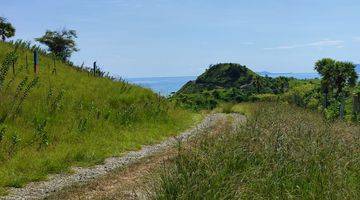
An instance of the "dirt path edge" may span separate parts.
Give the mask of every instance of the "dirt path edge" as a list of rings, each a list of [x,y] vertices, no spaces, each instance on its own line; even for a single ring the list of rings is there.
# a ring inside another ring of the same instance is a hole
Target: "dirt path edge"
[[[24,199],[43,199],[50,195],[74,184],[85,183],[107,174],[122,167],[128,166],[146,157],[151,156],[175,145],[180,141],[184,141],[191,137],[202,133],[216,125],[220,120],[224,120],[228,115],[219,113],[207,116],[203,121],[191,129],[182,133],[175,137],[172,137],[158,144],[150,146],[143,146],[141,150],[128,152],[120,157],[112,157],[105,160],[104,164],[98,165],[88,168],[73,167],[74,173],[72,174],[62,174],[50,175],[47,181],[33,182],[28,184],[22,188],[11,188],[8,195],[0,198],[1,200]]]

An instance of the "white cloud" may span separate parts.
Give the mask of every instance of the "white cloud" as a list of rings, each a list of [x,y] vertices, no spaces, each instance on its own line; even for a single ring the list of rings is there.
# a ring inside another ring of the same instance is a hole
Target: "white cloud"
[[[322,40],[309,43],[304,44],[286,45],[274,47],[266,48],[263,49],[266,50],[274,50],[291,49],[307,47],[335,47],[340,48],[344,47],[343,45],[344,41],[340,40],[335,40],[326,39]]]

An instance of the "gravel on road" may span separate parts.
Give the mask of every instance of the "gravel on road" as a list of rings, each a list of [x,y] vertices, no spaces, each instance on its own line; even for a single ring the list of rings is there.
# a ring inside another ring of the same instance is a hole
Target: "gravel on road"
[[[49,176],[48,180],[37,182],[28,183],[24,188],[10,188],[8,196],[0,197],[1,200],[24,199],[42,199],[67,187],[77,184],[85,183],[105,175],[117,169],[128,166],[142,159],[156,154],[176,145],[178,142],[182,142],[192,137],[205,132],[210,129],[210,130],[220,121],[225,119],[230,115],[218,113],[207,116],[203,121],[191,129],[182,133],[175,137],[172,137],[158,144],[150,146],[143,146],[141,150],[128,152],[119,157],[112,157],[105,160],[103,164],[87,168],[73,167],[74,174],[58,174]],[[230,114],[236,122],[234,128],[235,130],[237,124],[246,119],[243,115]]]

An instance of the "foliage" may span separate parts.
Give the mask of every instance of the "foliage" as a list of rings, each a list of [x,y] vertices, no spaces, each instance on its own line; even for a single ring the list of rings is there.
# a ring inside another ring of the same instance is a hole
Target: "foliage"
[[[154,199],[339,199],[360,199],[360,153],[358,148],[360,144],[359,138],[360,126],[342,122],[328,123],[319,114],[300,108],[284,104],[274,103],[256,103],[250,105],[252,114],[248,116],[247,123],[237,131],[233,132],[231,127],[226,128],[195,140],[189,145],[180,145],[177,156],[170,163],[165,165],[160,172],[158,181],[154,190]]]
[[[324,58],[324,59],[317,61],[315,65],[315,70],[317,70],[322,77],[321,85],[324,93],[330,93],[330,94],[334,91],[336,99],[344,92],[344,88],[348,86],[352,87],[356,85],[357,75],[355,69],[356,65],[352,64],[354,63],[337,61],[329,58]]]
[[[314,111],[318,111],[323,113],[325,118],[331,120],[337,120],[340,116],[340,108],[342,103],[341,98],[335,98],[335,96],[328,95],[327,100],[322,92],[321,85],[319,81],[316,82],[312,81],[306,81],[299,84],[297,84],[291,87],[290,87],[289,91],[280,96],[281,100],[291,103],[304,108],[310,109]],[[359,121],[357,118],[358,113],[354,113],[354,104],[353,100],[357,90],[357,86],[356,88],[351,89],[348,95],[344,98],[343,102],[344,106],[344,119],[348,120]],[[325,101],[327,106],[325,108]]]
[[[313,83],[308,82],[293,87],[287,92],[282,96],[282,99],[295,104],[301,107],[306,108],[314,109],[316,110],[318,106],[321,106],[321,100],[319,96],[319,90],[318,85]],[[315,98],[317,101],[315,104],[313,101]]]
[[[358,86],[356,86],[357,77],[354,63],[336,61],[329,58],[327,58],[317,61],[315,69],[321,74],[322,78],[320,81],[316,80],[299,81],[291,80],[289,90],[280,97],[287,102],[293,103],[301,107],[319,111],[323,113],[326,119],[334,120],[340,118],[348,120],[358,121],[358,113],[354,110],[356,105],[354,96],[355,96]],[[344,116],[340,116],[342,112]]]
[[[72,53],[77,51],[80,50],[76,48],[76,44],[75,40],[77,37],[76,31],[74,30],[68,30],[64,29],[60,31],[53,31],[47,30],[44,36],[40,37],[41,38],[36,38],[36,42],[37,41],[47,46],[48,46],[50,52],[51,52],[64,61],[68,60]]]
[[[9,38],[14,36],[15,34],[16,29],[13,26],[6,18],[2,17],[0,17],[0,36],[3,42],[5,42],[6,38]]]

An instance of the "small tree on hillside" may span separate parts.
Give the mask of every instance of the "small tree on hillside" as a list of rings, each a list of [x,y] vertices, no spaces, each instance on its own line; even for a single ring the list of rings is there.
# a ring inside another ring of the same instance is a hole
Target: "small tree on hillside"
[[[2,17],[0,17],[0,36],[3,42],[4,40],[5,42],[6,38],[14,37],[13,36],[15,35],[15,31],[16,31],[14,27],[12,25],[6,18]]]
[[[253,79],[253,83],[256,89],[257,93],[260,93],[262,88],[265,86],[265,83],[262,77],[258,76],[255,76]]]
[[[275,78],[274,81],[273,85],[274,91],[272,91],[276,94],[283,93],[289,88],[289,78],[282,76]]]
[[[325,100],[324,105],[326,109],[328,105],[328,99],[329,95],[334,95],[335,99],[342,102],[341,107],[340,116],[343,116],[344,98],[347,94],[345,88],[348,87],[353,87],[356,85],[357,75],[355,69],[355,65],[350,62],[343,62],[334,60],[330,58],[324,58],[324,59],[317,61],[315,65],[315,70],[318,71],[322,78],[321,81],[321,87],[324,93],[324,98]]]
[[[68,30],[64,29],[60,31],[53,31],[47,30],[44,36],[40,37],[41,38],[36,38],[36,42],[37,41],[48,46],[50,52],[51,52],[61,59],[65,61],[70,57],[72,53],[77,51],[80,50],[76,48],[76,44],[75,40],[77,37],[76,31],[74,30]]]
[[[353,63],[349,62],[344,62],[338,61],[328,58],[324,58],[324,59],[317,61],[315,65],[315,69],[322,77],[321,84],[323,91],[326,95],[329,93],[334,93],[336,98],[340,97],[340,95],[343,95],[344,89],[346,86],[352,87],[356,85],[357,75],[355,68],[356,67]]]

